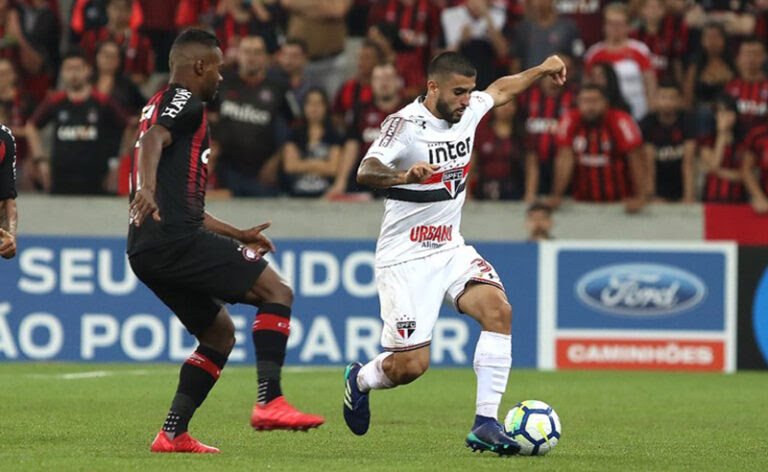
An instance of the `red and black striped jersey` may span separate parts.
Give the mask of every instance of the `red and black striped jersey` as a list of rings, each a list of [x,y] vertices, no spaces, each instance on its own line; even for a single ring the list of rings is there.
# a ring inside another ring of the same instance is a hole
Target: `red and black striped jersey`
[[[610,108],[599,122],[593,124],[584,121],[579,111],[574,110],[564,116],[559,125],[558,138],[558,146],[572,149],[575,161],[575,166],[572,185],[575,200],[601,202],[618,200],[629,197],[634,193],[629,171],[628,154],[642,144],[642,136],[638,126],[630,115],[620,110]]]
[[[755,157],[755,165],[760,171],[760,184],[763,192],[768,195],[768,125],[765,124],[754,127],[748,134],[744,144],[746,151],[753,153]]]
[[[335,97],[333,109],[334,114],[341,115],[344,119],[344,124],[348,127],[353,125],[353,121],[358,110],[365,106],[370,105],[373,99],[373,92],[370,84],[363,84],[360,80],[352,78],[344,82]]]
[[[714,173],[710,172],[705,177],[705,181],[702,196],[702,201],[709,203],[742,203],[746,201],[746,191],[742,182],[737,182],[721,178]],[[738,143],[732,142],[725,147],[720,167],[724,169],[733,170],[739,170],[741,165],[741,147]],[[714,138],[708,137],[702,141],[701,148],[714,148]]]
[[[157,169],[155,198],[162,219],[159,223],[149,216],[138,229],[130,224],[128,240],[128,254],[134,254],[188,236],[203,226],[205,193],[208,175],[209,131],[204,103],[188,90],[178,85],[173,84],[152,97],[142,111],[139,126],[139,138],[154,125],[162,126],[171,133],[172,143],[164,148]],[[131,163],[130,186],[130,202],[134,199],[137,189],[137,182],[140,178],[138,141]]]
[[[738,121],[747,132],[753,127],[763,122],[768,115],[768,79],[764,79],[756,81],[746,81],[740,78],[735,78],[726,84],[724,91],[729,95],[736,99],[738,107]]]
[[[553,161],[557,153],[557,139],[558,124],[561,118],[575,106],[575,96],[572,90],[565,89],[553,96],[546,95],[540,86],[536,85],[520,95],[518,101],[519,109],[523,116],[527,138],[526,143],[527,150],[536,154],[540,162],[545,163]]]
[[[681,59],[686,55],[689,34],[688,29],[682,16],[672,15],[666,15],[663,19],[658,33],[650,33],[644,26],[632,32],[631,37],[646,44],[651,52],[651,60],[658,77],[664,77],[672,73],[670,67],[673,60]]]

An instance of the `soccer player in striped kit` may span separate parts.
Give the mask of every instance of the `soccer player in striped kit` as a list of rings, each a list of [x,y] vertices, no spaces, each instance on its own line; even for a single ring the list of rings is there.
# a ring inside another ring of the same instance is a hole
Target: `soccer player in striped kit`
[[[142,112],[130,180],[130,223],[128,239],[128,255],[133,271],[174,313],[201,344],[181,367],[178,387],[165,422],[151,446],[151,452],[218,453],[218,448],[205,445],[190,436],[187,431],[190,420],[218,379],[235,342],[233,322],[222,302],[251,304],[259,308],[253,326],[258,376],[258,397],[251,416],[251,424],[255,430],[293,429],[304,430],[322,425],[324,418],[298,411],[285,401],[281,391],[280,378],[290,327],[292,291],[262,257],[267,251],[274,251],[274,245],[262,233],[269,223],[242,230],[219,220],[204,210],[209,150],[209,133],[204,102],[212,100],[221,81],[222,52],[216,36],[201,30],[187,30],[178,36],[170,52],[171,75],[168,87],[152,97]]]

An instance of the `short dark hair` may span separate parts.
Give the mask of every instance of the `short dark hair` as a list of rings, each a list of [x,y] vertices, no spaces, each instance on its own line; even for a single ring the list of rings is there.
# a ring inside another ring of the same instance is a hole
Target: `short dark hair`
[[[69,49],[62,55],[61,59],[61,63],[62,63],[69,59],[80,59],[89,64],[91,64],[87,57],[84,51],[78,47],[74,47]]]
[[[373,50],[376,56],[376,63],[379,64],[385,62],[385,56],[384,52],[378,43],[369,39],[365,39],[362,44],[361,48],[368,48]]]
[[[307,42],[300,38],[292,37],[288,37],[282,46],[295,46],[299,47],[304,55],[307,55],[309,50]]]
[[[448,51],[437,55],[430,61],[427,71],[428,78],[431,78],[437,75],[458,74],[467,77],[474,77],[478,74],[475,67],[464,55],[452,51]]]
[[[551,215],[553,211],[551,206],[541,201],[536,201],[529,206],[526,211],[526,214],[530,214],[537,211],[541,211],[547,214],[547,215]]]
[[[761,46],[765,49],[765,45],[761,39],[758,36],[754,35],[750,35],[745,37],[741,40],[739,47],[740,50],[742,46],[743,46],[747,44],[757,44]]]
[[[597,92],[604,97],[602,98],[609,99],[607,92],[605,88],[599,85],[594,83],[589,82],[581,85],[580,93],[592,91]]]
[[[171,49],[172,49],[190,44],[198,44],[212,48],[221,47],[221,43],[215,35],[208,31],[194,28],[190,28],[181,32],[174,41]]]

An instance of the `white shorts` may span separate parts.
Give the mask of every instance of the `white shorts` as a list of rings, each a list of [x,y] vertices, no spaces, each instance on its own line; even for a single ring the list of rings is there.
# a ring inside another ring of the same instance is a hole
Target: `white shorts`
[[[449,301],[460,312],[456,303],[470,281],[494,285],[504,291],[504,288],[494,268],[480,256],[472,246],[462,246],[457,248],[422,258],[382,268],[376,268],[375,273],[381,308],[381,317],[384,324],[381,337],[381,344],[384,350],[395,352],[413,350],[430,344],[433,330],[442,304]]]

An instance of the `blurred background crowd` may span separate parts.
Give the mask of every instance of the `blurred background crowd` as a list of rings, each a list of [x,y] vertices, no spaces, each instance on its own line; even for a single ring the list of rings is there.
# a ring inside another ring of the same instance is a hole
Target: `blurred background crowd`
[[[227,65],[217,100],[208,107],[213,139],[209,161],[210,194],[221,196],[286,196],[357,200],[377,197],[354,182],[356,168],[384,118],[425,91],[425,65],[436,52],[454,49],[467,55],[478,69],[477,88],[481,90],[498,77],[532,67],[554,53],[568,63],[569,81],[562,89],[546,78],[508,105],[492,110],[476,132],[469,196],[476,199],[537,201],[541,196],[572,197],[580,201],[619,201],[638,196],[647,201],[750,203],[757,212],[768,212],[768,83],[766,53],[768,38],[768,0],[633,0],[613,3],[591,0],[0,0],[0,121],[13,129],[18,145],[20,191],[60,194],[126,194],[128,169],[143,105],[168,79],[167,53],[177,32],[192,25],[210,29],[220,38]]]

